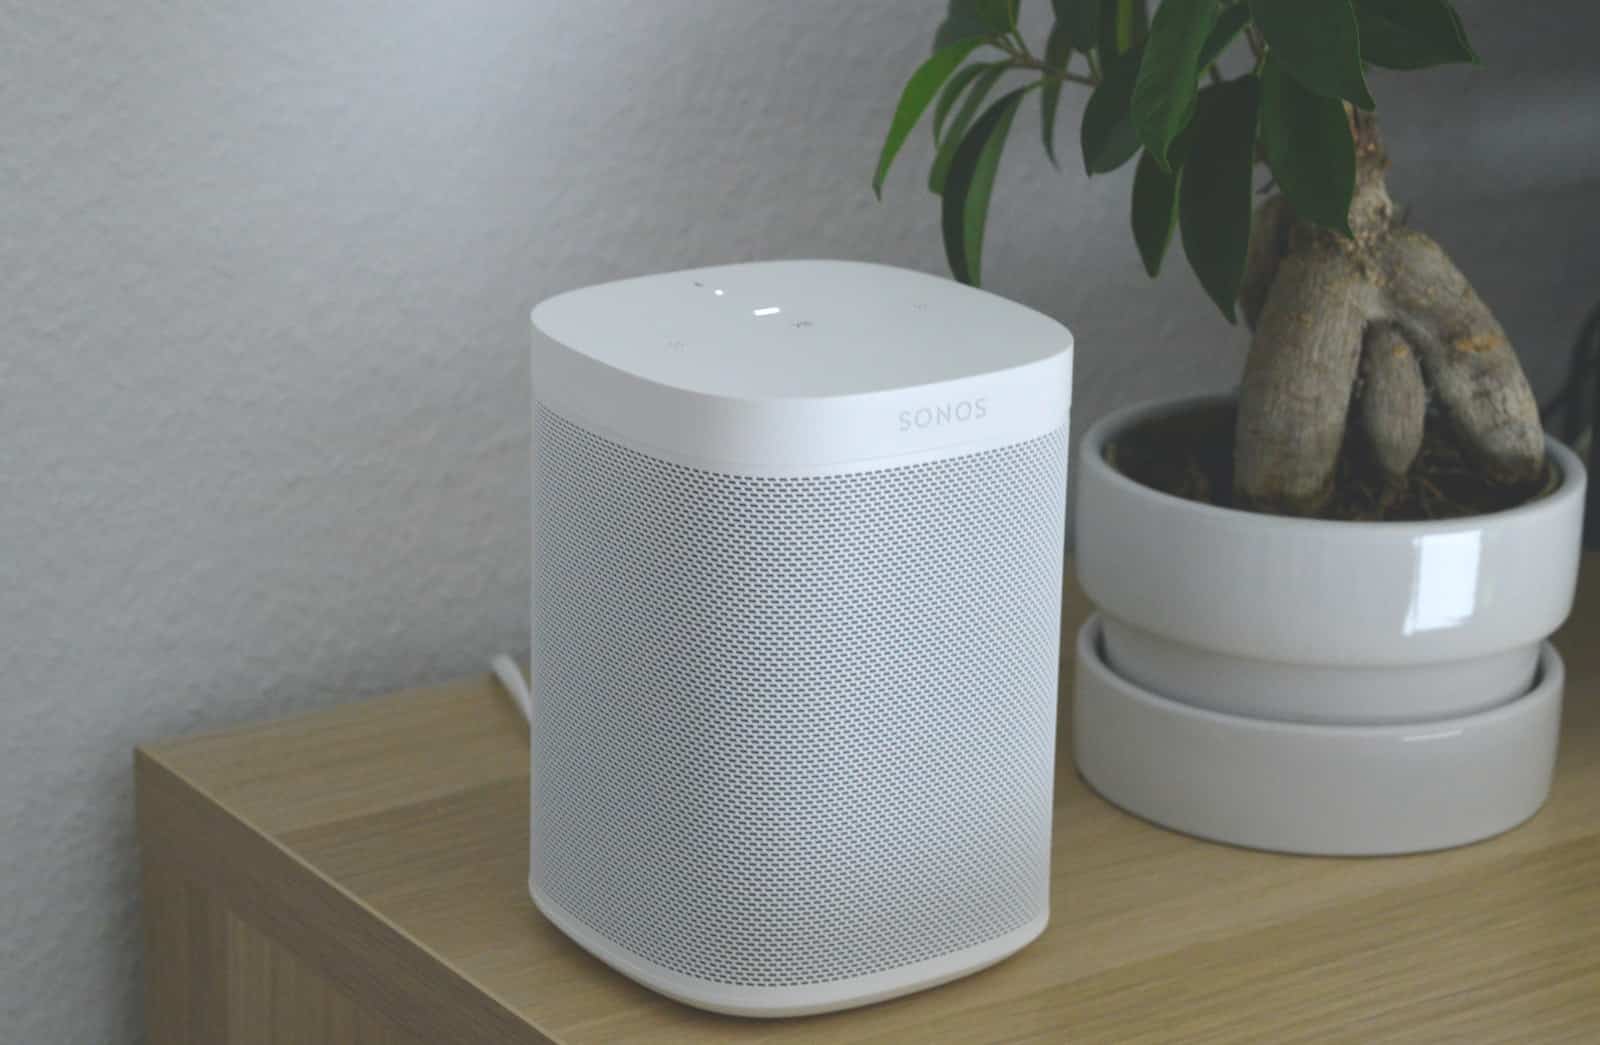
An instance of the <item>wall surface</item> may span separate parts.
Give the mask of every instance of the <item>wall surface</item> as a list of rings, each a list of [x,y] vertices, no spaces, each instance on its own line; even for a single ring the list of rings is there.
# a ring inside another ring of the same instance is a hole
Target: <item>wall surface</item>
[[[309,0],[237,5],[147,0],[0,0],[0,1037],[20,1042],[114,1043],[138,1038],[138,938],[129,749],[143,739],[265,717],[482,669],[492,651],[525,647],[528,408],[525,309],[543,296],[584,283],[682,266],[780,255],[866,258],[943,272],[936,206],[921,184],[930,147],[920,131],[876,204],[867,179],[900,82],[922,55],[941,2],[658,0],[588,4],[487,0],[426,4]],[[1476,1],[1465,11],[1487,66],[1375,82],[1395,151],[1394,190],[1463,263],[1519,342],[1537,386],[1548,393],[1583,310],[1600,291],[1600,71],[1591,58],[1598,20],[1580,0],[1529,6]],[[1058,174],[1041,157],[1030,109],[1002,168],[986,268],[989,287],[1063,318],[1079,335],[1078,422],[1137,397],[1231,384],[1246,338],[1217,317],[1179,263],[1150,292],[1126,233],[1128,172],[1085,181],[1070,158]],[[1082,97],[1067,98],[1061,138],[1073,143]]]

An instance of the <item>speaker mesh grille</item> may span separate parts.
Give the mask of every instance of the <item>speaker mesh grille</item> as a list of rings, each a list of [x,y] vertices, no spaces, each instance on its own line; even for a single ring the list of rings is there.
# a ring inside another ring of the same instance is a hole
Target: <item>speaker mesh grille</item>
[[[878,973],[984,942],[1027,924],[1046,910],[1066,455],[1065,430],[1026,443],[928,463],[843,475],[790,478],[742,477],[682,467],[621,447],[539,407],[536,418],[533,878],[542,895],[605,939],[676,972],[734,986],[791,987]]]

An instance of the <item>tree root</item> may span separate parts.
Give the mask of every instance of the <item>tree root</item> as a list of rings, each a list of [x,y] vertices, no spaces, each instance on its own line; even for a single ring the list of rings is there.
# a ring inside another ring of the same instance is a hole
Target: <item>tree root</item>
[[[1478,464],[1495,477],[1510,482],[1536,481],[1546,467],[1543,432],[1535,397],[1503,328],[1455,265],[1433,239],[1413,230],[1397,229],[1379,248],[1380,263],[1389,275],[1389,296],[1400,323],[1417,346],[1434,393]]]
[[[1291,252],[1280,264],[1259,317],[1241,389],[1235,448],[1235,500],[1247,507],[1282,514],[1315,515],[1330,498],[1362,345],[1362,330],[1372,309],[1373,289],[1350,253],[1328,242]]]
[[[1475,465],[1495,480],[1516,484],[1536,483],[1547,471],[1538,405],[1502,326],[1437,243],[1417,231],[1397,226],[1383,176],[1387,161],[1371,114],[1351,118],[1357,141],[1357,185],[1350,209],[1351,239],[1295,220],[1283,198],[1269,198],[1257,210],[1239,301],[1254,333],[1241,387],[1234,443],[1234,501],[1238,506],[1284,514],[1316,516],[1330,504],[1348,419],[1354,417],[1383,475],[1393,484],[1404,479],[1422,445],[1429,390]],[[1365,379],[1351,411],[1359,372]]]
[[[1380,322],[1368,325],[1363,344],[1363,380],[1358,401],[1359,419],[1379,470],[1391,486],[1403,483],[1422,445],[1427,403],[1427,393],[1417,358],[1396,325]]]

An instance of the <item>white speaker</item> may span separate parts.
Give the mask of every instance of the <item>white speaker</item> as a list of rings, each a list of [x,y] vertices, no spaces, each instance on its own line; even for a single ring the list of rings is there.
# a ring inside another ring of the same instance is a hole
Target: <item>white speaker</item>
[[[843,261],[786,261],[691,270],[585,288],[547,300],[532,311],[534,399],[531,894],[540,911],[579,944],[632,979],[694,1006],[749,1016],[792,1015],[860,1005],[947,981],[1005,958],[1046,927],[1072,336],[1055,320],[977,289],[910,271]]]

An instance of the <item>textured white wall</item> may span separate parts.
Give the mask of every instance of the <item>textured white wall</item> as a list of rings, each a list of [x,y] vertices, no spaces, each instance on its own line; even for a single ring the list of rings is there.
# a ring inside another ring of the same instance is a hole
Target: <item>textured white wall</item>
[[[930,150],[920,133],[878,205],[867,180],[900,81],[922,54],[941,2],[690,0],[587,4],[493,0],[428,4],[309,0],[237,5],[147,0],[0,0],[0,1037],[21,1042],[113,1042],[137,1037],[137,925],[129,751],[135,742],[481,670],[491,651],[522,648],[526,614],[526,307],[558,289],[651,270],[769,256],[853,256],[942,271],[935,206],[920,184]],[[1489,67],[1377,84],[1396,146],[1395,183],[1496,304],[1546,391],[1600,270],[1600,90],[1582,3],[1497,6],[1481,0],[1467,13]],[[1142,395],[1231,384],[1244,336],[1216,318],[1179,263],[1149,292],[1125,233],[1127,174],[1086,181],[1043,162],[1030,111],[1003,169],[989,252],[990,287],[1064,318],[1079,334],[1079,421]],[[1074,141],[1080,98],[1063,105],[1063,138]]]

